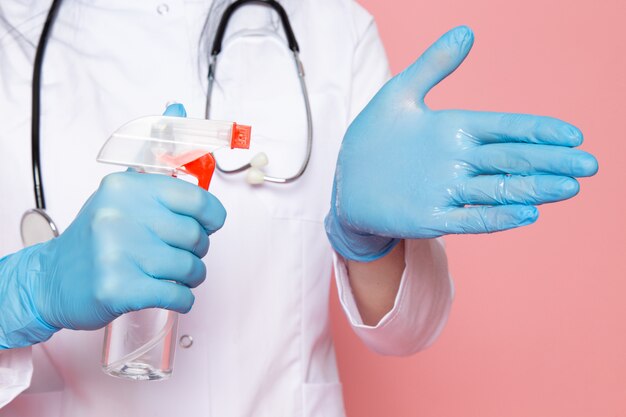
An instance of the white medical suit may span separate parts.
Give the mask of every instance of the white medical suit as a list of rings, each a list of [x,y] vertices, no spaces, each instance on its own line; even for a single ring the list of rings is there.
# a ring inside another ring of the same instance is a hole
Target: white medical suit
[[[60,331],[44,344],[0,352],[0,416],[50,417],[201,416],[232,417],[341,417],[345,415],[330,329],[328,302],[333,261],[341,303],[356,333],[369,348],[386,355],[410,354],[428,346],[437,337],[448,316],[453,294],[444,255],[435,258],[437,273],[427,277],[415,272],[415,244],[406,241],[406,267],[393,309],[375,326],[363,325],[350,287],[345,262],[332,253],[322,222],[328,210],[336,158],[346,128],[389,76],[388,64],[373,18],[352,0],[303,0],[283,2],[299,43],[312,107],[314,142],[310,163],[303,177],[290,185],[247,185],[244,174],[214,176],[210,191],[222,201],[229,215],[224,228],[211,236],[206,282],[195,290],[196,302],[191,312],[181,317],[178,335],[193,339],[191,347],[177,349],[173,377],[164,382],[136,382],[113,378],[100,371],[103,331]],[[108,136],[125,122],[144,115],[161,114],[169,101],[184,103],[189,117],[204,118],[209,47],[203,33],[210,0],[66,0],[62,6],[45,56],[42,95],[42,167],[48,211],[63,231],[107,173],[125,168],[97,164],[95,157]],[[283,37],[277,17],[269,8],[248,5],[235,13],[226,35],[213,95],[211,118],[253,124],[280,123],[279,130],[293,133],[294,141],[304,144],[306,128],[301,93],[289,51],[272,36],[256,36],[266,29]],[[35,50],[50,1],[3,0],[0,6],[0,257],[21,249],[19,225],[22,212],[34,206],[30,155],[31,81]],[[269,149],[270,161],[295,171],[303,159],[299,146]]]

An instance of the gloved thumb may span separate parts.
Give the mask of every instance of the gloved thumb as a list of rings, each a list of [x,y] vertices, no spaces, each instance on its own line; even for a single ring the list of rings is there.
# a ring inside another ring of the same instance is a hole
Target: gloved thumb
[[[185,117],[187,116],[186,111],[183,105],[179,103],[173,103],[168,105],[167,106],[165,111],[163,114],[164,116],[181,117]]]
[[[402,90],[411,92],[411,94],[416,94],[412,98],[417,100],[419,104],[423,104],[425,96],[431,89],[455,70],[464,60],[471,49],[474,39],[473,31],[468,26],[459,26],[449,31],[442,36],[425,51],[413,64],[403,71],[399,76],[403,83]]]

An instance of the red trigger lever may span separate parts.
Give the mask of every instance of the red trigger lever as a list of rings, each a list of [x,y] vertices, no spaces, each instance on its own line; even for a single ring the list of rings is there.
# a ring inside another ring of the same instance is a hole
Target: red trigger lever
[[[197,178],[198,180],[198,186],[206,190],[208,190],[215,168],[216,163],[212,153],[207,153],[202,156],[182,166],[180,169],[185,172]]]
[[[181,161],[188,160],[190,155],[194,156],[198,154],[198,151],[193,151],[174,157],[166,154],[159,156],[160,160],[177,169],[185,173],[195,177],[198,181],[198,186],[206,190],[208,190],[215,169],[216,163],[214,157],[210,152],[200,153],[200,156],[181,166]]]

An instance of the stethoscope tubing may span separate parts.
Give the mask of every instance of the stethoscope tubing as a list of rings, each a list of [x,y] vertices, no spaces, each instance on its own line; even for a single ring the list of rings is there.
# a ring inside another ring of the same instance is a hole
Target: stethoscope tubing
[[[25,220],[30,216],[35,215],[46,221],[53,236],[58,236],[58,229],[54,222],[45,211],[46,205],[41,163],[41,101],[43,64],[48,41],[61,6],[63,0],[53,0],[49,10],[37,45],[33,68],[32,86],[31,121],[31,159],[32,165],[33,187],[36,208],[26,212],[22,218],[21,227],[23,242],[28,241],[25,237]],[[209,118],[212,92],[217,62],[217,55],[221,52],[223,38],[230,18],[237,9],[247,4],[258,4],[268,6],[277,12],[281,20],[289,48],[292,52],[295,66],[298,75],[306,113],[307,125],[307,142],[305,158],[296,174],[290,177],[284,178],[264,176],[264,181],[275,183],[290,183],[301,177],[307,168],[311,155],[313,138],[311,109],[303,65],[299,57],[299,47],[285,10],[276,0],[237,0],[227,7],[221,19],[215,36],[209,64],[206,106],[206,117]],[[216,163],[217,169],[223,173],[239,173],[252,167],[249,163],[233,170],[226,170]]]
[[[230,19],[236,10],[245,5],[250,4],[258,4],[272,8],[280,17],[289,48],[294,52],[299,52],[299,47],[297,42],[287,14],[281,4],[274,0],[237,0],[228,6],[223,13],[217,28],[211,50],[211,56],[216,56],[221,52],[224,36]]]
[[[211,100],[217,65],[217,58],[222,49],[222,44],[229,21],[236,10],[247,4],[259,4],[272,8],[280,17],[289,48],[292,53],[298,77],[304,103],[307,122],[307,142],[305,156],[299,169],[294,175],[284,178],[264,175],[262,179],[266,182],[284,184],[294,182],[302,176],[306,170],[311,157],[313,139],[312,114],[303,65],[299,57],[299,47],[286,12],[282,6],[275,0],[237,0],[227,7],[222,16],[215,34],[210,56],[208,72],[208,81],[205,112],[205,118],[210,119]],[[234,169],[226,169],[221,166],[216,157],[216,169],[223,174],[234,174],[243,172],[251,168],[251,162]]]
[[[48,42],[49,37],[60,8],[62,0],[53,0],[52,4],[48,12],[39,40],[36,51],[33,69],[32,87],[31,120],[31,154],[33,181],[36,208],[42,210],[46,209],[44,188],[42,178],[40,151],[41,121],[41,81],[44,57]]]

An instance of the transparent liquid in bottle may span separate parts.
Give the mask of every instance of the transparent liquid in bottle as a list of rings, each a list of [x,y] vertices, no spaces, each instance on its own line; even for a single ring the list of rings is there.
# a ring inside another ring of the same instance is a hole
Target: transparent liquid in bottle
[[[160,380],[168,378],[172,374],[178,321],[178,313],[162,309],[147,309],[139,311],[127,313],[117,318],[106,327],[103,349],[102,362],[103,371],[112,376],[136,380]]]

